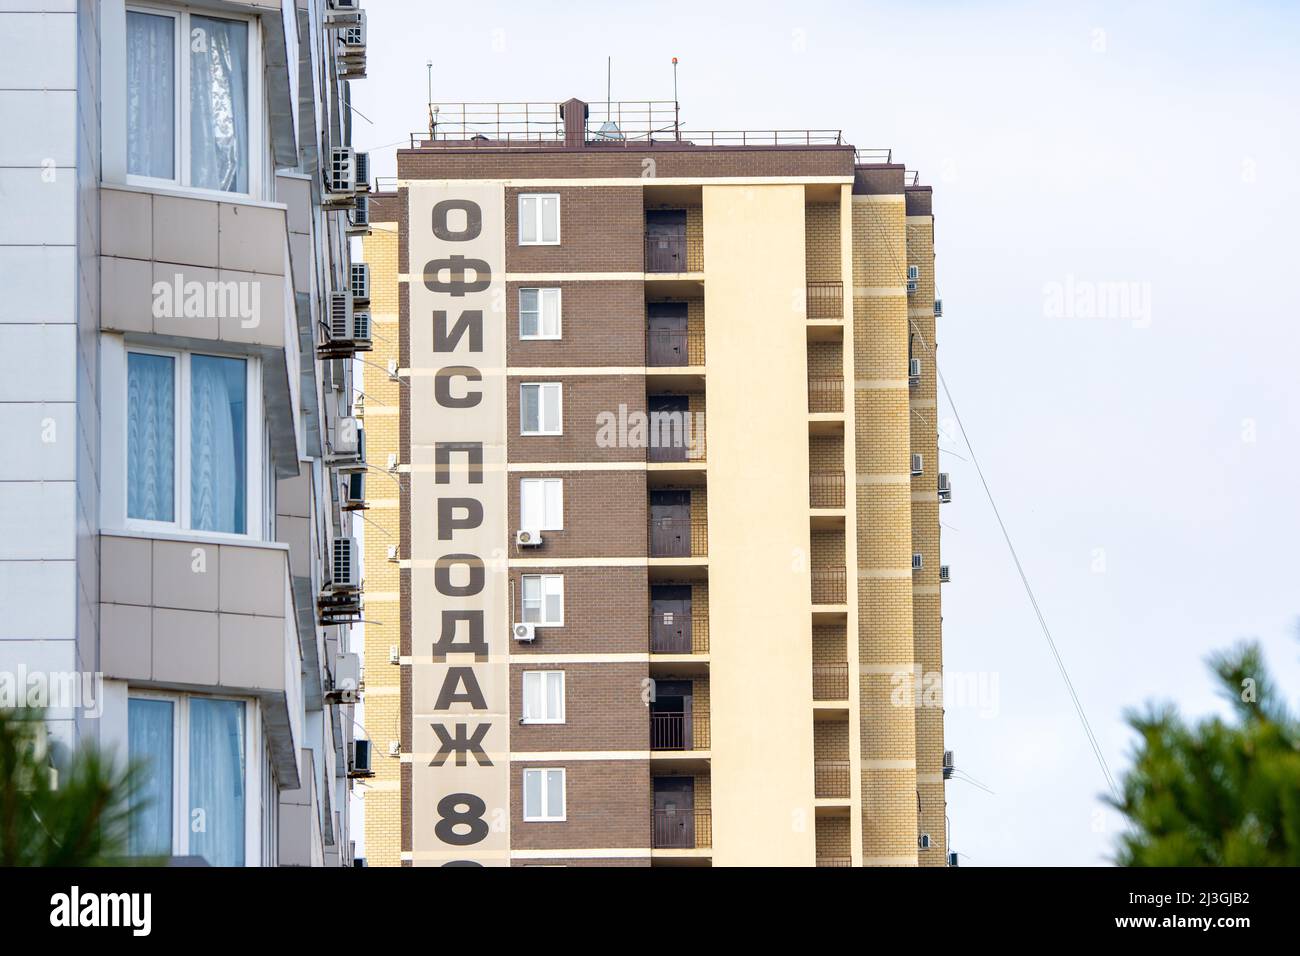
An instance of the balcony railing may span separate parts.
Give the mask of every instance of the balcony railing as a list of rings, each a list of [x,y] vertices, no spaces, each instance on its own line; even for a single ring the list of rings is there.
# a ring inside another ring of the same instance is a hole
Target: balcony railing
[[[691,523],[689,516],[682,518],[668,517],[650,518],[649,531],[649,556],[654,557],[689,557],[692,553]]]
[[[657,808],[652,810],[652,849],[694,849],[711,847],[711,810],[707,807],[698,808],[670,809]]]
[[[807,283],[807,319],[837,319],[843,317],[843,283],[839,281],[819,281]]]
[[[810,508],[843,508],[845,504],[845,477],[843,472],[814,472],[810,474]]]
[[[696,653],[703,654],[708,653],[707,628],[693,626],[698,622],[692,622],[692,627],[688,630],[683,627],[684,634],[674,630],[666,631],[656,626],[660,623],[653,611],[650,616],[650,653],[655,654],[687,655]],[[685,614],[689,617],[691,612],[688,610]]]
[[[813,664],[813,695],[815,700],[832,701],[847,700],[849,693],[849,681],[848,663]]]
[[[818,867],[832,867],[847,868],[852,866],[851,857],[843,857],[817,856],[815,865]]]
[[[815,781],[815,797],[820,798],[847,798],[850,793],[850,769],[848,760],[819,760],[814,763]]]
[[[704,337],[702,329],[674,331],[653,330],[647,331],[646,356],[647,367],[675,367],[704,365]]]
[[[836,568],[813,568],[811,572],[811,579],[812,603],[819,605],[843,604],[847,602],[847,584],[846,569],[842,567]]]
[[[709,727],[707,721],[681,711],[652,711],[650,715],[650,750],[655,751],[685,751],[709,749]]]
[[[645,236],[645,273],[693,273],[703,271],[703,236]]]
[[[844,381],[842,377],[810,377],[808,384],[808,407],[810,413],[836,413],[844,411]]]

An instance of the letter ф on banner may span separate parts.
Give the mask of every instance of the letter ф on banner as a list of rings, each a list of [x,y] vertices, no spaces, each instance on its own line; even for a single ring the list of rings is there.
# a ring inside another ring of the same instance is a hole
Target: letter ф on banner
[[[509,629],[506,560],[506,318],[502,310],[505,260],[504,186],[485,182],[447,185],[412,183],[408,190],[411,400],[410,426],[411,668],[409,737],[413,753],[408,781],[412,865],[508,865],[510,805],[509,730]]]

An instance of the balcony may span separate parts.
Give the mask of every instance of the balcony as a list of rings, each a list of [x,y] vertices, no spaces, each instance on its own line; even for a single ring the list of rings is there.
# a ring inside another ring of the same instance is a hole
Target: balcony
[[[847,799],[850,795],[850,765],[848,760],[817,760],[814,765],[815,785],[815,798],[820,799]]]
[[[808,380],[808,410],[810,414],[842,413],[844,409],[844,381],[842,377],[815,377]]]
[[[648,556],[653,559],[704,558],[707,554],[707,501],[705,488],[681,489],[656,489],[649,490]]]
[[[847,868],[852,866],[852,862],[850,857],[817,856],[815,865],[818,867],[834,867]]]
[[[704,338],[703,329],[648,329],[646,343],[646,363],[648,368],[698,367],[704,365]]]
[[[843,701],[849,698],[849,674],[847,661],[842,663],[813,664],[813,698],[818,701]]]
[[[841,605],[847,603],[847,576],[845,567],[815,568],[811,569],[811,596],[813,605]]]
[[[650,750],[655,751],[679,751],[708,750],[710,746],[710,737],[708,721],[688,711],[682,710],[652,710],[650,717]]]
[[[656,808],[652,810],[652,849],[711,849],[711,809],[707,807],[681,808]]]
[[[683,235],[646,235],[645,243],[644,271],[649,274],[690,274],[703,272],[703,237]]]
[[[810,473],[810,507],[816,509],[839,509],[845,507],[845,476],[842,471],[824,472]]]
[[[807,295],[806,316],[810,320],[842,319],[844,314],[843,303],[843,283],[839,281],[818,281],[807,283]]]

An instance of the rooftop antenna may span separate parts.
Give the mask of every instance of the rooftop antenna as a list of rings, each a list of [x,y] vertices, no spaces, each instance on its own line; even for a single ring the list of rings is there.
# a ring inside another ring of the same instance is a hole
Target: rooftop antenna
[[[432,60],[426,62],[427,77],[428,101],[428,114],[429,134],[431,142],[435,137],[435,115],[432,98]]]
[[[623,133],[617,123],[611,118],[612,110],[612,56],[608,56],[607,61],[607,90],[606,119],[602,124],[597,134],[600,139],[621,140],[625,138]]]
[[[678,84],[677,75],[678,59],[675,55],[672,59],[674,90],[674,114],[675,112],[674,125],[675,139],[680,142],[680,110],[678,96]]]

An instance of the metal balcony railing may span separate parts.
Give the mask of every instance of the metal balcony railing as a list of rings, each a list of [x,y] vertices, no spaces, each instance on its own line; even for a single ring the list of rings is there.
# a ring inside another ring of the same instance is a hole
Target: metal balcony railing
[[[648,367],[660,368],[704,365],[704,335],[701,329],[676,331],[648,330],[646,344],[646,363]]]
[[[812,472],[809,479],[810,483],[810,508],[845,508],[845,477],[843,472],[835,471],[833,472]]]
[[[691,524],[689,516],[682,518],[670,517],[650,518],[649,529],[649,556],[654,557],[688,557],[692,555]]]
[[[652,849],[695,849],[711,847],[711,810],[707,807],[672,809],[657,808],[652,810]]]
[[[842,377],[819,376],[810,378],[808,384],[808,407],[810,413],[836,413],[844,411],[844,381]]]
[[[852,866],[851,857],[816,856],[816,867],[832,867],[847,868]]]
[[[663,274],[703,272],[703,236],[683,236],[645,236],[645,272]]]
[[[807,283],[807,319],[837,319],[843,317],[843,283],[839,281],[819,281]]]
[[[703,720],[696,714],[689,715],[682,711],[652,711],[650,715],[650,749],[654,751],[685,751],[709,749],[709,726],[707,720]]]
[[[849,695],[849,675],[847,662],[827,664],[813,664],[813,695],[815,700],[828,701],[847,700]]]
[[[850,793],[850,766],[848,760],[819,760],[814,763],[815,783],[815,797],[820,798],[847,798]]]
[[[813,568],[811,572],[811,579],[812,603],[819,605],[843,604],[847,602],[847,581],[846,570],[843,566],[836,568]]]

